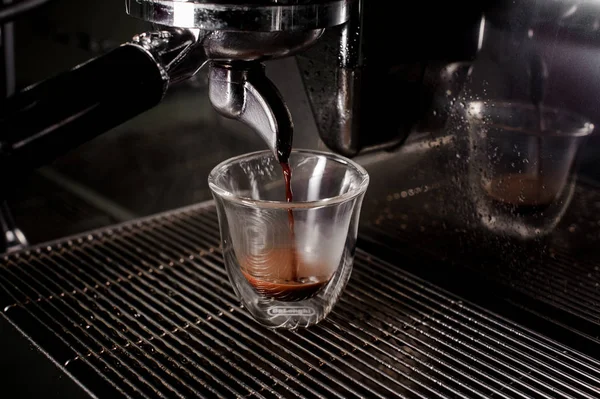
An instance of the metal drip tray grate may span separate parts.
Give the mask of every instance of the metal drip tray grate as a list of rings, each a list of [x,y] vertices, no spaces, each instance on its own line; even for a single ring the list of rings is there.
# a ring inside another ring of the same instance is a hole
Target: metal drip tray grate
[[[427,280],[448,288],[479,303],[487,296],[501,298],[504,309],[513,319],[515,311],[522,311],[525,324],[538,326],[549,336],[551,328],[555,330],[553,335],[560,338],[563,343],[582,348],[600,358],[600,260],[597,249],[600,242],[600,224],[597,213],[600,208],[600,191],[582,185],[578,187],[568,212],[555,231],[549,236],[533,242],[520,242],[475,228],[461,229],[432,214],[432,210],[424,208],[434,200],[432,192],[396,198],[389,198],[382,214],[371,223],[365,223],[362,227],[363,246],[368,247],[387,260],[402,256],[406,267]],[[438,267],[441,259],[445,268]]]
[[[270,397],[404,397],[411,398],[498,397],[597,398],[600,394],[600,362],[535,332],[460,299],[392,265],[358,250],[353,276],[338,306],[326,321],[313,328],[296,332],[279,332],[260,327],[239,304],[227,280],[218,246],[218,225],[213,206],[186,209],[105,230],[38,249],[5,257],[0,268],[0,301],[5,316],[34,340],[94,395],[105,398]]]

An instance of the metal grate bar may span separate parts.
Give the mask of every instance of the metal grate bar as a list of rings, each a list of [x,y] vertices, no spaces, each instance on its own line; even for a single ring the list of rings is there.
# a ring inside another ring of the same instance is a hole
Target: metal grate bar
[[[104,230],[31,251],[6,256],[0,268],[0,299],[6,315],[40,341],[53,336],[62,344],[44,347],[94,393],[102,397],[163,398],[203,397],[312,398],[346,397],[467,398],[597,398],[600,394],[600,362],[524,327],[466,302],[394,266],[357,249],[354,274],[339,304],[329,318],[314,328],[294,332],[267,330],[259,326],[239,303],[229,283],[222,261],[215,208],[190,208]]]

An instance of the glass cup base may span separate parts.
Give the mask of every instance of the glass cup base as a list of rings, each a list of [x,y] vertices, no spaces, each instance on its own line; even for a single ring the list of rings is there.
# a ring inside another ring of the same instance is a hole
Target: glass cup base
[[[266,295],[255,288],[243,272],[241,267],[232,268],[230,274],[230,280],[238,297],[242,299],[243,305],[252,315],[256,321],[268,328],[277,328],[293,330],[299,328],[305,328],[316,324],[326,318],[341,295],[351,275],[353,259],[349,254],[355,252],[349,248],[345,252],[336,273],[321,287],[312,295],[306,299],[296,300],[293,294],[289,296],[291,300],[280,300]],[[226,255],[226,262],[237,264],[237,259],[231,252]]]

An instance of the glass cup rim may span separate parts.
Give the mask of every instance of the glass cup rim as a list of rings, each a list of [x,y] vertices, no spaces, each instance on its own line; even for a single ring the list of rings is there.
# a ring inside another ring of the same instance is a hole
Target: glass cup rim
[[[216,194],[230,201],[249,206],[257,206],[263,208],[292,209],[313,208],[338,204],[351,200],[364,193],[368,187],[370,178],[366,169],[350,159],[334,153],[324,151],[304,149],[295,149],[290,153],[295,154],[300,154],[322,156],[345,165],[355,170],[361,179],[360,183],[358,187],[347,192],[333,197],[324,198],[316,201],[294,202],[277,201],[258,199],[254,199],[237,195],[221,187],[215,183],[218,173],[223,169],[242,160],[255,158],[267,155],[274,156],[272,151],[268,150],[264,150],[247,153],[230,158],[220,163],[213,168],[209,175],[208,180],[209,188]]]
[[[552,112],[570,117],[574,120],[580,121],[580,126],[574,127],[572,131],[568,132],[551,130],[542,132],[532,130],[522,127],[514,127],[492,123],[486,126],[493,127],[499,127],[507,131],[512,131],[530,135],[554,136],[567,137],[584,137],[589,135],[594,131],[595,125],[583,116],[572,112],[568,110],[559,108],[543,106],[542,108],[544,112]],[[500,109],[512,108],[534,112],[535,110],[535,105],[519,101],[494,100],[486,101],[481,101],[470,101],[466,103],[465,111],[468,120],[481,122],[486,109],[496,108]]]

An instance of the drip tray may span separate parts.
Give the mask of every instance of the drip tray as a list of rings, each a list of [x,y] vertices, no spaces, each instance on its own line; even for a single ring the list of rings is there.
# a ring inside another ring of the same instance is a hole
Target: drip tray
[[[314,328],[293,332],[268,330],[255,323],[235,298],[222,264],[215,208],[211,205],[184,209],[99,231],[4,257],[0,272],[0,306],[4,316],[93,397],[107,398],[288,397],[446,398],[497,397],[597,398],[600,394],[600,361],[513,321],[464,300],[403,270],[406,260],[389,263],[358,249],[353,276],[342,298],[329,318]]]

